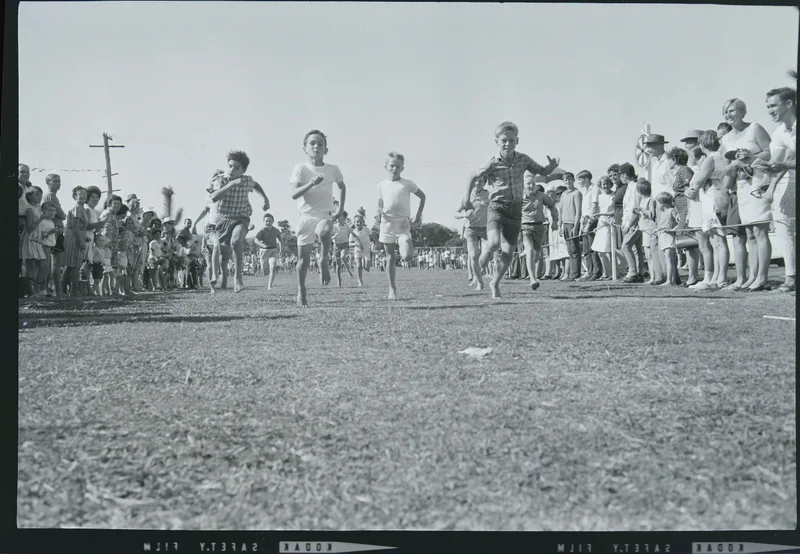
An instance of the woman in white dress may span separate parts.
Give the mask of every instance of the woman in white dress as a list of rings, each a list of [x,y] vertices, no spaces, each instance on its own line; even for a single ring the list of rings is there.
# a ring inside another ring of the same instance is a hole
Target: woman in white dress
[[[745,103],[737,97],[724,102],[722,111],[726,122],[731,126],[731,130],[721,138],[721,151],[723,155],[732,151],[747,150],[756,158],[766,162],[770,157],[770,137],[766,130],[758,123],[745,122],[744,118],[747,112]],[[733,234],[734,258],[737,277],[735,282],[732,286],[733,290],[742,290],[751,286],[756,278],[756,272],[752,270],[757,261],[758,244],[752,230],[748,231],[745,227],[735,227],[730,230]],[[740,225],[744,223],[739,214],[738,203],[743,199],[735,192],[730,197],[729,215],[727,225]],[[751,270],[751,275],[747,277],[748,249],[750,253],[749,259]]]
[[[607,280],[611,278],[612,274],[610,256],[612,252],[612,238],[614,231],[612,224],[614,223],[614,196],[612,192],[613,183],[608,176],[602,176],[599,181],[598,185],[601,191],[598,197],[598,213],[592,216],[598,220],[598,224],[595,232],[595,236],[591,246],[592,250],[598,253],[603,268],[604,276],[599,280]]]
[[[733,186],[737,189],[738,204],[741,223],[747,234],[748,238],[752,237],[755,247],[751,244],[749,250],[750,273],[747,283],[740,288],[733,284],[732,290],[743,290],[751,292],[770,290],[767,280],[772,251],[769,235],[770,222],[772,221],[772,210],[770,201],[764,197],[760,188],[766,179],[765,162],[758,160],[746,149],[726,152],[726,158],[734,161],[726,168],[725,184],[726,188]]]

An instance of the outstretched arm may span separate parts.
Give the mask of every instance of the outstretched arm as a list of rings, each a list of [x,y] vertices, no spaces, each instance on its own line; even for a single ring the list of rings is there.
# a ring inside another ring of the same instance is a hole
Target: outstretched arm
[[[264,191],[262,187],[257,182],[253,182],[253,187],[256,192],[261,195],[264,201],[263,206],[263,212],[269,210],[270,206],[269,200]]]
[[[305,184],[298,182],[292,183],[293,189],[292,199],[296,200],[304,195],[315,186],[322,182],[324,180],[324,176],[318,173],[312,180]]]
[[[345,210],[346,190],[346,186],[343,180],[337,183],[339,187],[340,191],[339,210],[333,215],[334,219],[338,219],[342,215]]]

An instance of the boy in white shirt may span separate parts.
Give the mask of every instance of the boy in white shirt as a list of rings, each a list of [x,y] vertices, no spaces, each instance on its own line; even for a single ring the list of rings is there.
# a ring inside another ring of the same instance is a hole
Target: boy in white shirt
[[[354,255],[357,269],[358,285],[359,287],[363,286],[363,269],[368,267],[370,260],[371,253],[370,246],[371,245],[369,229],[365,226],[365,222],[363,217],[359,215],[353,219],[356,226],[354,234],[356,241],[351,243],[354,247]]]
[[[378,218],[380,222],[380,232],[379,241],[383,244],[387,257],[387,272],[389,280],[389,291],[388,300],[396,300],[395,267],[396,256],[394,243],[398,242],[401,258],[406,261],[410,261],[413,254],[413,244],[411,239],[410,194],[415,194],[420,200],[414,223],[420,224],[425,201],[425,194],[416,184],[409,180],[399,177],[404,168],[404,156],[397,152],[389,152],[385,167],[390,177],[378,184]]]
[[[308,307],[305,281],[315,240],[319,240],[322,246],[321,259],[321,283],[326,286],[330,281],[330,274],[328,262],[328,253],[331,245],[332,221],[339,218],[344,211],[346,194],[346,188],[341,171],[337,166],[324,163],[323,158],[328,152],[326,136],[320,130],[312,130],[305,134],[303,143],[308,162],[295,166],[290,181],[293,188],[292,198],[298,201],[299,220],[296,228],[297,242],[299,253],[297,266],[298,282],[297,306]],[[334,214],[332,191],[334,182],[340,188],[339,210]]]

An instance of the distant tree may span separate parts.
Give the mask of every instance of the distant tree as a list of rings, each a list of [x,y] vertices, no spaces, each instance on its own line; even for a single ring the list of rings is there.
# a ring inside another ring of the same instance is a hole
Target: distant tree
[[[797,81],[797,70],[795,69],[791,69],[787,72],[787,76],[796,81]]]
[[[177,222],[181,221],[183,213],[183,207],[177,208],[173,215],[174,203],[174,189],[170,186],[166,186],[161,189],[163,204],[162,220],[168,217],[172,217]]]
[[[415,246],[428,247],[437,247],[444,246],[450,240],[458,237],[458,232],[438,223],[430,222],[431,223],[413,224],[411,229],[412,235],[412,240]]]
[[[276,225],[280,230],[281,236],[280,238],[283,251],[290,254],[297,254],[297,239],[295,233],[292,231],[288,220],[281,220],[276,223]]]
[[[255,239],[253,237],[249,237],[245,239],[243,251],[246,254],[254,254],[258,252],[258,248],[255,243]]]
[[[462,237],[457,235],[446,242],[443,246],[452,247],[466,247],[466,240]]]

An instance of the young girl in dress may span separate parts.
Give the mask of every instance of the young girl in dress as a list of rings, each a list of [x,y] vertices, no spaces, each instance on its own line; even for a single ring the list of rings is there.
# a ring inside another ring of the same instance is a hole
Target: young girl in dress
[[[601,192],[598,196],[598,212],[592,217],[598,220],[594,239],[591,246],[592,250],[598,253],[603,269],[604,276],[598,280],[608,280],[612,277],[611,262],[610,256],[613,250],[612,243],[614,216],[614,196],[612,192],[613,183],[608,176],[602,176],[598,183]]]
[[[58,231],[54,222],[57,212],[57,208],[55,204],[51,202],[44,202],[41,207],[43,218],[39,225],[39,240],[42,245],[46,259],[47,264],[47,276],[49,276],[52,270],[52,250],[56,244],[56,235]],[[47,297],[53,296],[45,287]]]
[[[107,296],[113,293],[114,270],[111,262],[112,256],[112,252],[109,245],[110,241],[105,234],[97,234],[95,238],[95,253],[94,262],[102,264],[102,279],[95,282],[97,295],[102,295]]]
[[[656,197],[656,232],[658,239],[658,249],[663,253],[666,263],[666,281],[661,286],[677,286],[679,283],[677,273],[677,259],[676,238],[675,233],[678,229],[680,218],[674,202],[673,196],[667,192],[661,192]]]
[[[42,189],[34,185],[25,195],[27,206],[25,213],[25,230],[22,240],[22,257],[26,268],[28,296],[36,296],[43,295],[46,291],[46,287],[48,263],[41,242],[39,226],[44,217],[40,207],[42,196]]]
[[[643,238],[648,265],[651,269],[651,275],[648,284],[653,285],[662,285],[666,280],[663,276],[660,263],[654,263],[653,256],[657,254],[658,250],[658,236],[656,232],[656,201],[651,197],[652,190],[652,186],[650,182],[645,179],[640,179],[636,185],[637,192],[641,195],[640,205],[633,210],[638,219],[639,228],[643,233]]]
[[[67,219],[65,224],[64,247],[62,262],[66,267],[66,279],[70,287],[70,296],[75,297],[79,295],[78,289],[79,271],[84,262],[88,259],[87,241],[85,232],[88,224],[88,218],[85,205],[87,198],[87,190],[81,186],[73,187],[72,194],[75,204],[67,214]]]

